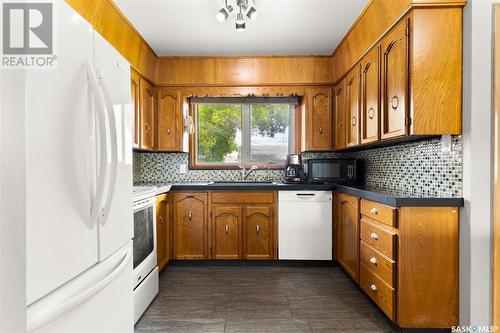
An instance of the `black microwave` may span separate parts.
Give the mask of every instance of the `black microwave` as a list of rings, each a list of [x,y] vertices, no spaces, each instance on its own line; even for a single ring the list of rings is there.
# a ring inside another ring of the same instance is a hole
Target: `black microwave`
[[[359,161],[355,159],[308,159],[304,165],[304,172],[306,181],[312,183],[327,183],[350,182],[354,182],[358,180],[359,166]]]

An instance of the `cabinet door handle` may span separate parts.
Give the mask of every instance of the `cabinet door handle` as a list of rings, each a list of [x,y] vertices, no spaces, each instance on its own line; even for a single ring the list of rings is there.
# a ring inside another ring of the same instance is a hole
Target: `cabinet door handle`
[[[351,120],[351,124],[353,127],[356,126],[357,120],[355,116],[353,116]]]
[[[375,233],[371,233],[370,238],[375,239],[373,240],[378,240],[378,235]]]
[[[225,234],[228,235],[229,230],[229,226],[227,225],[225,225]]]
[[[319,129],[319,133],[322,134],[323,134],[323,129],[321,126]]]
[[[190,221],[191,219],[192,221],[192,211],[189,211],[188,216]]]
[[[393,96],[393,98],[391,100],[391,106],[393,110],[396,110],[398,108],[399,104],[399,98],[397,96]]]
[[[256,232],[258,236],[260,231],[260,226],[258,225],[256,225]]]
[[[369,260],[371,264],[376,265],[377,263],[377,259],[375,257],[371,257],[373,258],[369,258],[371,259]]]
[[[159,217],[160,223],[160,225],[164,225],[163,224],[164,220],[163,222],[163,217],[161,216]]]
[[[167,134],[170,134],[171,130],[170,132],[170,128],[167,128]]]
[[[151,128],[149,124],[150,123],[145,123],[145,126],[146,132],[149,132]]]
[[[370,211],[371,214],[373,215],[377,215],[378,214],[378,210],[376,208],[372,208]]]
[[[369,119],[373,119],[375,114],[373,107],[370,107],[368,111],[368,115]]]
[[[377,286],[375,284],[371,284],[370,287],[371,290],[373,291],[377,291]]]

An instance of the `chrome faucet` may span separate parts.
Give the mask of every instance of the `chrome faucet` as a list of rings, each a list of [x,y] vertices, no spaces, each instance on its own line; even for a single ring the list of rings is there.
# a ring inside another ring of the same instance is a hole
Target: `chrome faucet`
[[[253,171],[258,170],[258,169],[257,165],[252,165],[252,167],[247,171],[244,166],[240,165],[238,167],[240,168],[242,181],[245,181]]]

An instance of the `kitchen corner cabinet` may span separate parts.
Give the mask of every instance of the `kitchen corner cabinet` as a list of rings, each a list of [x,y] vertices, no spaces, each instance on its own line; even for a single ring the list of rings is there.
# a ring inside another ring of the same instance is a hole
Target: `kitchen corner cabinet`
[[[457,207],[393,207],[343,194],[337,193],[337,211],[334,222],[339,231],[334,241],[339,242],[337,255],[339,263],[360,287],[387,316],[401,328],[447,328],[458,325],[458,224],[459,216]],[[353,234],[342,228],[350,224],[345,221],[354,219],[359,231],[356,239],[344,236]],[[352,265],[345,258],[345,252],[351,256]],[[351,274],[358,268],[358,275]]]
[[[212,255],[214,259],[242,259],[242,207],[235,205],[214,205],[212,208],[212,219],[213,223],[212,228],[213,232],[212,239],[212,247],[213,251]]]
[[[156,197],[156,213],[157,235],[157,258],[158,268],[160,272],[165,268],[168,263],[170,258],[171,248],[171,229],[170,220],[169,216],[170,212],[169,194],[164,194]]]
[[[375,47],[362,59],[361,64],[361,144],[376,142],[380,139],[379,108],[379,104],[380,91],[379,87],[380,79],[380,47]]]
[[[319,87],[317,88],[309,88],[307,91],[307,99],[305,115],[305,142],[303,146],[305,151],[326,151],[331,150],[333,146],[332,142],[333,136],[332,126],[333,124],[332,101],[332,87]]]
[[[177,192],[173,194],[173,204],[174,208],[173,215],[173,255],[174,259],[186,259],[190,260],[201,259],[208,259],[208,224],[207,211],[208,197],[207,193],[197,192]]]
[[[176,152],[183,151],[183,123],[184,119],[183,112],[183,103],[181,97],[180,89],[174,88],[158,88],[157,93],[158,106],[157,113],[157,151],[171,151]]]
[[[333,125],[332,127],[334,132],[333,137],[334,150],[341,149],[345,148],[346,144],[345,120],[346,116],[345,114],[346,92],[346,83],[344,78],[335,86],[334,101],[334,110]]]
[[[359,124],[360,114],[360,65],[356,65],[346,76],[346,123],[345,127],[346,131],[346,147],[358,146],[360,142]]]
[[[140,141],[140,148],[146,150],[155,150],[155,90],[154,86],[145,79],[143,77],[139,77],[139,97]]]
[[[336,207],[338,221],[336,223],[336,227],[338,233],[333,243],[338,243],[337,260],[346,272],[354,281],[359,282],[359,219],[360,209],[359,198],[349,195],[340,192],[336,197],[337,198]]]
[[[133,143],[133,148],[140,148],[140,116],[139,95],[140,95],[139,88],[139,81],[140,75],[133,69],[131,69],[131,98],[133,105],[134,122]]]

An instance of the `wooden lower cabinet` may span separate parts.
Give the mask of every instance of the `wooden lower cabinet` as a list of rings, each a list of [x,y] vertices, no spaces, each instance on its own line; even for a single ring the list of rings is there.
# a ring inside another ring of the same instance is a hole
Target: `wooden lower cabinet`
[[[244,259],[253,260],[271,260],[275,258],[274,253],[274,206],[246,206],[244,209],[245,226],[244,233]]]
[[[171,229],[169,215],[170,209],[169,196],[168,194],[165,194],[157,196],[156,201],[156,214],[157,236],[157,260],[158,268],[160,272],[165,268],[168,263],[170,258],[171,246]]]
[[[359,198],[347,194],[339,193],[337,196],[337,200],[336,207],[338,219],[337,226],[338,233],[335,242],[338,242],[338,260],[340,264],[351,278],[356,281],[359,281],[359,202]]]
[[[174,259],[208,259],[208,228],[207,207],[208,197],[207,193],[195,192],[189,192],[183,193],[179,192],[174,194],[173,231],[173,249]]]
[[[336,193],[336,208],[334,225],[338,231],[334,236],[334,244],[338,241],[337,259],[349,275],[359,284],[361,288],[387,316],[401,328],[448,328],[458,325],[458,226],[459,216],[457,207],[391,207],[341,193]],[[351,238],[353,232],[347,220],[353,219],[357,215],[357,220],[353,223],[361,227],[357,239]],[[354,204],[361,201],[361,214]],[[359,260],[354,264],[356,256]],[[352,274],[357,269],[358,274]]]
[[[271,260],[276,259],[276,240],[275,236],[276,220],[276,192],[272,191],[252,192],[207,191],[209,192],[177,192],[173,194],[173,259],[180,260],[205,259],[228,260]]]
[[[242,206],[213,205],[212,208],[212,255],[214,259],[241,259],[242,255]]]

